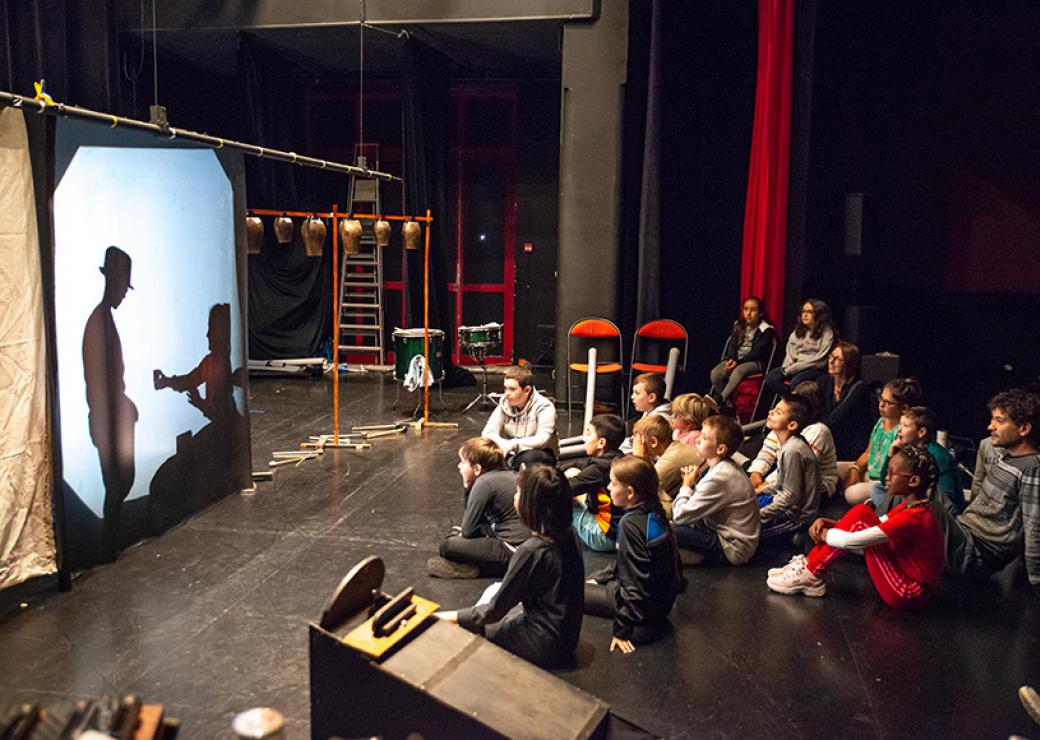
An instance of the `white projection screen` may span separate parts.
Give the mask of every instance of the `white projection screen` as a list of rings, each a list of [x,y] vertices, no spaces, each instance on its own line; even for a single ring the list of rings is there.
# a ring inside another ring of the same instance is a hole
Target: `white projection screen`
[[[74,567],[113,559],[125,545],[160,532],[223,496],[249,486],[249,449],[245,331],[242,312],[245,278],[239,226],[243,212],[241,156],[193,146],[177,146],[145,133],[111,131],[90,122],[59,120],[56,133],[53,205],[54,293],[66,548]]]

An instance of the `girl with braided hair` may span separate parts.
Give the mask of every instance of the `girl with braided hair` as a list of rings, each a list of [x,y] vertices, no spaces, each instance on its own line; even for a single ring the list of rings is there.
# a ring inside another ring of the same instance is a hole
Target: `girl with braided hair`
[[[890,458],[886,478],[886,488],[892,495],[905,496],[904,500],[887,515],[879,517],[868,505],[856,505],[839,520],[819,518],[810,527],[809,534],[817,544],[807,556],[796,555],[784,568],[770,569],[767,584],[774,592],[791,595],[800,593],[817,597],[825,595],[827,589],[823,574],[849,550],[862,551],[872,581],[882,600],[892,608],[904,610],[920,609],[932,595],[944,566],[944,539],[932,506],[937,470],[936,462],[922,445],[904,445]]]

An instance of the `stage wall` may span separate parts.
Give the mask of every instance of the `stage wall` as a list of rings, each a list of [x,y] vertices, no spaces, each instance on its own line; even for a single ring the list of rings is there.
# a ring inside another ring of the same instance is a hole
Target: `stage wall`
[[[0,234],[0,290],[5,308],[0,313],[0,440],[0,590],[33,577],[55,573],[56,567],[51,505],[52,487],[46,402],[45,329],[35,202],[28,143],[22,111],[0,108],[0,217],[4,221]]]
[[[150,135],[64,119],[57,121],[54,163],[53,230],[55,274],[54,295],[67,553],[71,568],[109,559],[129,543],[156,534],[226,494],[249,485],[249,447],[244,324],[241,312],[244,274],[236,227],[242,219],[241,156],[170,143]]]

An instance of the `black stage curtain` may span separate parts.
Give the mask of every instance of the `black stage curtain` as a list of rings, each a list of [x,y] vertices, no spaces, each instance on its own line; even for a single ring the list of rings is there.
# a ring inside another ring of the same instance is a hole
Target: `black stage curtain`
[[[325,248],[322,258],[307,257],[299,235],[300,219],[296,219],[293,242],[283,247],[275,241],[271,218],[265,218],[265,234],[261,254],[249,256],[249,358],[254,359],[272,359],[316,356],[322,353],[322,345],[331,334],[332,316],[331,291],[331,248]],[[274,148],[293,149],[293,116],[302,109],[302,99],[289,61],[244,32],[239,38],[238,67],[243,100],[244,138],[253,143]],[[291,210],[303,210],[298,168],[264,159],[250,157],[246,159],[247,201],[250,207]]]
[[[5,90],[24,95],[34,96],[33,81],[46,79],[46,92],[56,100],[107,112],[118,113],[118,36],[115,18],[115,0],[100,0],[90,3],[49,2],[45,0],[3,0],[0,5],[0,82]]]
[[[456,330],[451,312],[446,287],[454,271],[455,253],[451,232],[446,188],[449,142],[450,88],[450,64],[448,60],[412,34],[402,34],[402,131],[404,146],[405,213],[423,215],[430,208],[434,219],[430,235],[430,278],[429,327],[444,330],[447,347]],[[404,322],[407,328],[423,326],[423,247],[418,250],[407,252],[404,280],[408,294]],[[445,348],[445,375],[451,384],[450,352]]]
[[[619,292],[619,322],[627,345],[637,328],[645,323],[662,317],[662,162],[661,158],[662,78],[662,24],[666,22],[663,0],[645,4],[632,4],[629,13],[629,39],[627,81],[624,96],[622,187],[619,223],[622,247]]]

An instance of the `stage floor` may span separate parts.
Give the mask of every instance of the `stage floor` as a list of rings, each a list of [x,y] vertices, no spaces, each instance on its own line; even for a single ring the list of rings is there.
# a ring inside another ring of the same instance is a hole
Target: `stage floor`
[[[116,563],[95,568],[76,579],[70,594],[30,587],[0,594],[0,701],[52,702],[101,694],[136,693],[180,719],[184,738],[230,737],[231,718],[239,711],[264,704],[286,714],[288,738],[309,737],[307,626],[344,573],[363,556],[376,553],[387,562],[386,591],[414,585],[417,593],[452,608],[471,604],[490,581],[443,581],[426,576],[425,565],[441,537],[462,515],[456,451],[461,441],[481,431],[484,413],[437,415],[460,424],[458,431],[430,430],[376,441],[367,452],[330,451],[321,459],[282,468],[252,496],[232,495],[162,537],[125,551]],[[616,712],[665,737],[789,737],[793,738],[992,737],[1040,734],[1019,704],[1015,691],[1021,683],[1040,685],[1040,604],[1013,572],[982,586],[947,581],[925,612],[905,615],[884,607],[873,590],[862,561],[851,556],[833,570],[829,594],[823,599],[777,596],[765,587],[765,570],[786,560],[790,552],[760,553],[748,567],[685,569],[689,584],[672,614],[674,634],[629,656],[608,653],[610,622],[589,616],[584,623],[577,667],[557,674],[611,704]],[[272,451],[293,449],[309,435],[331,430],[331,382],[301,378],[253,378],[251,382],[253,469],[264,469]],[[349,377],[344,418],[354,425],[392,420],[393,382],[383,378]],[[470,387],[444,393],[450,407],[459,408],[476,393]],[[587,556],[589,569],[605,561],[602,555]]]

